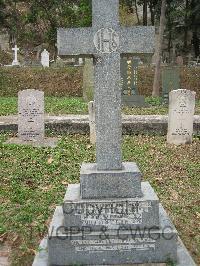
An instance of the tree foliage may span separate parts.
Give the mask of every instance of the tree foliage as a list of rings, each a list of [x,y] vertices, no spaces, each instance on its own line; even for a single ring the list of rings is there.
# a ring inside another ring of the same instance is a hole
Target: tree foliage
[[[2,28],[7,30],[11,36],[13,36],[24,43],[36,45],[45,42],[52,44],[56,43],[56,29],[59,27],[75,27],[90,26],[92,21],[91,14],[92,16],[92,0],[0,0],[0,31]],[[182,43],[179,48],[180,52],[184,54],[188,53],[193,48],[196,56],[199,55],[200,37],[200,0],[167,0],[166,22],[165,39],[168,43],[169,52],[175,42],[179,39]],[[120,0],[121,6],[125,6],[125,10],[135,18],[131,21],[135,21],[137,25],[159,25],[161,6],[161,0]],[[192,46],[189,38],[191,34],[192,32]]]

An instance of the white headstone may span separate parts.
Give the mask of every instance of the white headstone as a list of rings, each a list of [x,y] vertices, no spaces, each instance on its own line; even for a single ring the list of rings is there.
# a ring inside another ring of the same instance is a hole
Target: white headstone
[[[21,141],[29,142],[40,142],[44,140],[44,92],[36,90],[24,90],[19,92],[18,95],[18,136]]]
[[[38,90],[30,89],[29,90],[25,90],[18,92],[18,136],[10,139],[6,141],[6,144],[29,145],[37,147],[52,147],[50,148],[56,147],[57,143],[57,138],[51,138],[45,137],[44,109],[44,92]]]
[[[96,142],[96,131],[95,116],[95,108],[93,100],[92,102],[91,100],[88,104],[89,118],[90,134],[90,142],[91,144],[95,144]]]
[[[43,67],[49,67],[49,53],[45,48],[44,50],[41,54],[41,63]]]
[[[179,90],[174,90],[170,92],[169,97],[169,109],[168,130],[167,141],[168,143],[177,145],[184,144],[188,144],[192,143],[193,127],[194,116],[195,106],[195,97],[196,93],[193,91],[186,90],[182,89],[177,89]]]
[[[84,61],[83,63],[83,58],[79,58],[79,65],[83,65]]]
[[[11,49],[14,51],[14,59],[12,63],[12,66],[16,66],[20,65],[20,64],[17,57],[17,53],[19,50],[19,48],[17,46],[16,44],[14,48]]]

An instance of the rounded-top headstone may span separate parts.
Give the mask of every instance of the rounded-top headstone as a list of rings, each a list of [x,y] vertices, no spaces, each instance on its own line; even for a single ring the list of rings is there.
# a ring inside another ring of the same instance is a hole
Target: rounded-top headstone
[[[179,90],[174,90],[170,92],[169,97],[169,109],[168,130],[167,141],[168,143],[177,145],[184,144],[188,144],[192,143],[193,127],[194,116],[195,106],[195,97],[196,93],[193,91],[182,89],[177,89]]]
[[[35,142],[40,142],[44,140],[44,92],[42,91],[31,89],[27,89],[29,90],[24,90],[19,92],[18,95],[18,136],[22,141]]]

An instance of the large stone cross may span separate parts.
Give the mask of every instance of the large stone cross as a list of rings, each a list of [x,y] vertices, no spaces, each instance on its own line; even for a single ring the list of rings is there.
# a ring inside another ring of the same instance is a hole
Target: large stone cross
[[[96,117],[96,133],[97,137],[96,144],[96,161],[98,170],[122,170],[122,164],[121,142],[122,134],[121,111],[121,93],[120,70],[120,56],[127,55],[149,53],[154,53],[154,37],[155,39],[154,27],[121,27],[119,23],[119,0],[92,0],[93,17],[92,22],[92,27],[84,28],[58,29],[57,44],[59,55],[77,56],[86,57],[90,56],[94,58],[95,70],[95,95]]]

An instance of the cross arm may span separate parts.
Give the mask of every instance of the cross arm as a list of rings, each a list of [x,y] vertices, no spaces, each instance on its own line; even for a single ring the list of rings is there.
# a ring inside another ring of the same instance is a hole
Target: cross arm
[[[92,55],[94,52],[93,36],[92,29],[90,28],[73,28],[69,29],[59,28],[57,32],[57,42],[58,54],[61,55],[75,56],[78,55]]]
[[[120,53],[123,54],[133,54],[137,53],[144,54],[152,54],[154,53],[155,45],[155,28],[151,26],[138,26],[136,27],[121,27],[120,32]]]

